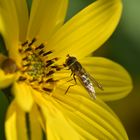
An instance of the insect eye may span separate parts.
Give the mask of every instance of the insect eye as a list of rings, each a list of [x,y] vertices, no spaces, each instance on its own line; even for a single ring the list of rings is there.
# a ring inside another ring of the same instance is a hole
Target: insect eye
[[[73,59],[72,58],[68,58],[66,61],[66,65],[69,65],[67,66],[71,65],[72,62],[73,64]]]
[[[68,65],[64,64],[62,65],[65,67]]]

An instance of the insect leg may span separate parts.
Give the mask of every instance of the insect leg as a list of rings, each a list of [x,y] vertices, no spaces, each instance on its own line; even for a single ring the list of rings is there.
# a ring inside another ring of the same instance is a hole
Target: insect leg
[[[71,79],[66,82],[70,82],[75,79]]]
[[[73,79],[72,79],[68,81],[74,80],[75,82],[75,84],[71,85],[70,84],[65,92],[65,95],[71,87],[77,85],[77,80],[76,82],[75,74],[73,74]]]

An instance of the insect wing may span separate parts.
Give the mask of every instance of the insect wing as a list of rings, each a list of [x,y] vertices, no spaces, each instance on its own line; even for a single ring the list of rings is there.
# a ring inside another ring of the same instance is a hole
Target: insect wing
[[[80,70],[77,74],[76,72],[76,77],[77,75],[78,79],[83,86],[88,92],[90,96],[94,99],[96,99],[96,96],[94,87],[91,80],[90,79],[87,75],[86,71],[82,70],[84,71],[84,73],[81,71]]]
[[[102,85],[98,82],[97,82],[95,78],[93,78],[89,73],[88,76],[93,83],[94,84],[99,88],[99,89],[104,90]]]

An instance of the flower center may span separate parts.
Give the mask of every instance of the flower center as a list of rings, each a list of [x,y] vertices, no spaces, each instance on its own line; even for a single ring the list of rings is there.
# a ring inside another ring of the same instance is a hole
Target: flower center
[[[55,62],[59,59],[57,58],[49,59],[49,57],[48,56],[54,52],[50,51],[47,52],[46,53],[44,44],[40,44],[39,46],[34,45],[34,43],[36,40],[37,39],[33,39],[29,44],[28,41],[27,41],[21,45],[21,47],[19,50],[19,51],[22,56],[22,63],[21,76],[19,77],[19,81],[22,82],[24,81],[25,82],[30,85],[35,89],[40,91],[47,92],[47,93],[52,92],[55,87],[56,83],[59,80],[54,80],[53,75],[55,72],[60,70],[61,69],[60,66],[56,65]]]

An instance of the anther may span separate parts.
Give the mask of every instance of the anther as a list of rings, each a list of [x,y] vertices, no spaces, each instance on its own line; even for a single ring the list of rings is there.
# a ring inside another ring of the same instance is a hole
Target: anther
[[[57,57],[52,60],[58,61],[57,60],[59,59]]]
[[[45,62],[48,64],[44,65],[47,67],[54,63],[54,61],[53,60],[49,60]]]
[[[22,58],[23,61],[28,59],[27,55],[26,57]]]
[[[28,41],[25,42],[20,45],[24,46],[28,44]]]
[[[22,66],[25,67],[32,65],[29,63],[25,64]]]
[[[38,54],[40,55],[44,53],[44,51],[42,49]]]
[[[57,66],[56,71],[59,71],[63,68],[58,67]]]
[[[50,63],[51,64],[55,63],[53,62],[58,60],[57,56],[56,58],[54,58],[45,62],[48,64]]]
[[[31,82],[31,83],[37,81],[37,79],[33,79],[28,81]]]
[[[28,47],[29,48],[26,48],[24,52],[31,51],[32,51],[32,48]]]
[[[42,44],[38,46],[35,48],[35,50],[42,49],[45,47],[44,44]]]
[[[60,80],[55,80],[52,78],[49,79],[44,82],[48,83],[52,83],[57,82]]]
[[[53,91],[53,89],[45,88],[46,87],[42,88],[44,91],[51,92]]]
[[[51,78],[45,81],[47,82],[45,83],[54,82],[56,81],[52,79],[54,78]]]
[[[57,66],[52,66],[50,67],[56,69],[56,71],[61,71],[59,70],[63,69]]]
[[[62,65],[65,67],[67,67],[67,65],[65,64]]]
[[[51,66],[51,68],[55,68],[56,70],[57,66]]]
[[[51,71],[50,71],[45,75],[49,76],[55,73],[52,69]]]
[[[20,48],[18,49],[19,53],[22,53],[23,50]]]
[[[52,51],[47,51],[49,52],[46,52],[42,55],[45,56],[46,56],[52,53]]]
[[[31,42],[30,44],[29,42],[29,46],[33,45],[33,44],[36,40],[36,38],[33,38]]]
[[[28,78],[21,76],[20,76],[18,80],[19,81],[24,81]]]
[[[43,80],[42,80],[37,83],[39,84],[43,83]]]

